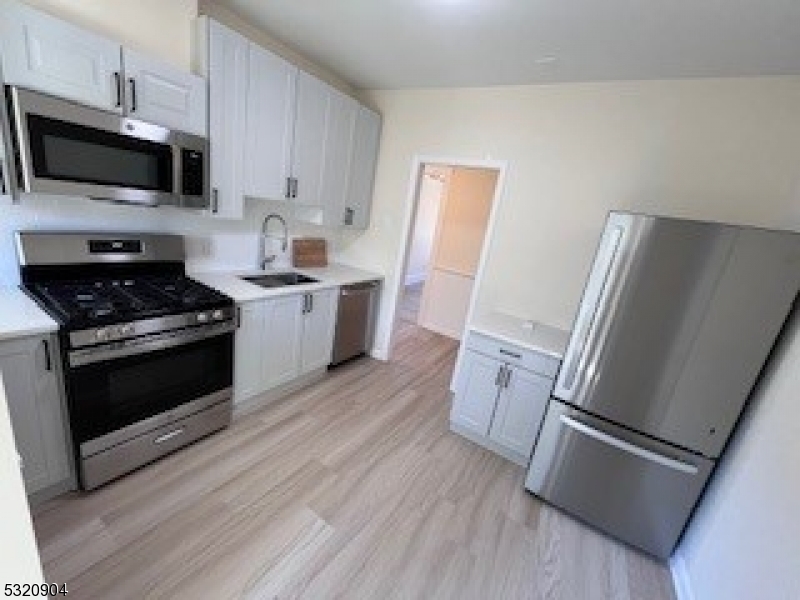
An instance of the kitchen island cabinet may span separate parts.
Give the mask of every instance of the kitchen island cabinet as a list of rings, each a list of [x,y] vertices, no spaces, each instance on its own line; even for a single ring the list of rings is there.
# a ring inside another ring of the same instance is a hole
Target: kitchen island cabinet
[[[523,327],[523,322],[519,321],[520,334],[515,336],[515,319],[496,315],[488,320],[498,328],[472,326],[465,339],[454,379],[454,396],[450,419],[452,430],[502,455],[520,465],[527,465],[552,391],[566,340],[566,333],[537,324]],[[539,333],[525,344],[526,330],[533,331],[538,326]]]

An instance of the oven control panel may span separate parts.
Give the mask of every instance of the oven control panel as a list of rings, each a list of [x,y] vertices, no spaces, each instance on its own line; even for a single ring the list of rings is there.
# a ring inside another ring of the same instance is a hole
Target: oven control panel
[[[133,322],[116,324],[71,332],[69,336],[71,348],[80,348],[124,340],[146,335],[190,327],[233,321],[235,317],[235,307],[226,307],[141,320]]]

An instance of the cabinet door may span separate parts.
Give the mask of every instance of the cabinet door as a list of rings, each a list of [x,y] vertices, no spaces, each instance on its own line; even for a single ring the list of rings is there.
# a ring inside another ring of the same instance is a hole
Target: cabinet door
[[[479,435],[484,436],[488,434],[497,399],[502,372],[503,364],[500,362],[475,352],[467,350],[464,355],[457,381],[456,391],[451,412],[451,420],[469,429]]]
[[[358,105],[354,99],[332,88],[330,94],[320,194],[325,211],[325,224],[338,227],[343,224],[347,197],[348,177],[351,165],[353,141]]]
[[[330,364],[332,348],[338,291],[334,289],[317,291],[309,294],[304,321],[302,349],[301,372],[306,373]]]
[[[121,113],[122,109],[117,80],[121,75],[121,49],[119,44],[16,2],[3,2],[0,8],[0,54],[5,82],[69,99],[83,104]]]
[[[212,197],[212,211],[220,217],[241,219],[243,215],[244,205],[243,169],[245,141],[245,108],[246,104],[248,41],[241,35],[210,19],[206,21],[208,28],[207,48],[208,52],[207,74],[209,89],[209,116],[210,174]]]
[[[264,391],[264,378],[262,364],[262,359],[264,331],[264,303],[258,301],[244,304],[239,307],[239,327],[236,332],[235,339],[234,384],[234,403],[238,404]]]
[[[126,48],[122,50],[125,79],[125,102],[127,114],[132,117],[183,131],[205,136],[207,128],[207,87],[204,79],[170,65]]]
[[[276,200],[288,198],[287,180],[291,174],[291,153],[294,123],[295,83],[297,68],[280,57],[251,42],[249,46],[248,85],[246,104],[245,194],[252,197]]]
[[[296,181],[296,194],[292,201],[295,205],[295,211],[298,217],[306,221],[322,224],[324,214],[321,197],[321,183],[330,91],[330,86],[307,73],[298,70],[296,85],[296,111],[294,131],[294,141],[292,163],[292,174]]]
[[[343,211],[343,226],[361,229],[366,229],[369,225],[369,219],[371,210],[375,172],[379,147],[381,128],[381,118],[379,114],[363,106],[359,106],[356,117],[352,148],[352,158],[350,164],[348,186],[345,205]]]
[[[504,384],[498,399],[496,412],[491,426],[490,437],[498,443],[529,459],[531,455],[536,437],[546,410],[554,380],[520,368],[507,369]]]
[[[27,493],[34,493],[68,478],[70,474],[68,448],[61,401],[55,369],[55,349],[53,340],[49,338],[26,338],[0,343],[0,370],[4,381],[12,424],[18,451],[22,459],[22,471]]]
[[[264,300],[264,321],[262,349],[262,371],[264,375],[264,389],[268,389],[290,381],[299,375],[300,355],[303,325],[303,294],[297,294]]]

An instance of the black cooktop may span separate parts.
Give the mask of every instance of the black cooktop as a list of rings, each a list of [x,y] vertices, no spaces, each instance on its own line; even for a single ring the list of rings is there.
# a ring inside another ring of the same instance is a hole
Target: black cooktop
[[[27,282],[24,287],[65,327],[72,330],[208,309],[230,306],[232,302],[227,296],[184,275],[169,274],[165,275],[139,275],[134,277],[110,278],[63,279],[48,281]]]

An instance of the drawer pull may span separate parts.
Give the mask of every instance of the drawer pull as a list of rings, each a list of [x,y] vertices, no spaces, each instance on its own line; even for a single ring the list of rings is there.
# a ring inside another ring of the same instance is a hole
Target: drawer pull
[[[522,358],[521,354],[517,353],[501,348],[499,350],[500,354],[502,354],[513,358],[518,360]]]
[[[184,432],[184,428],[179,428],[168,433],[162,435],[154,439],[153,442],[155,445],[161,444],[171,439],[180,435]]]

